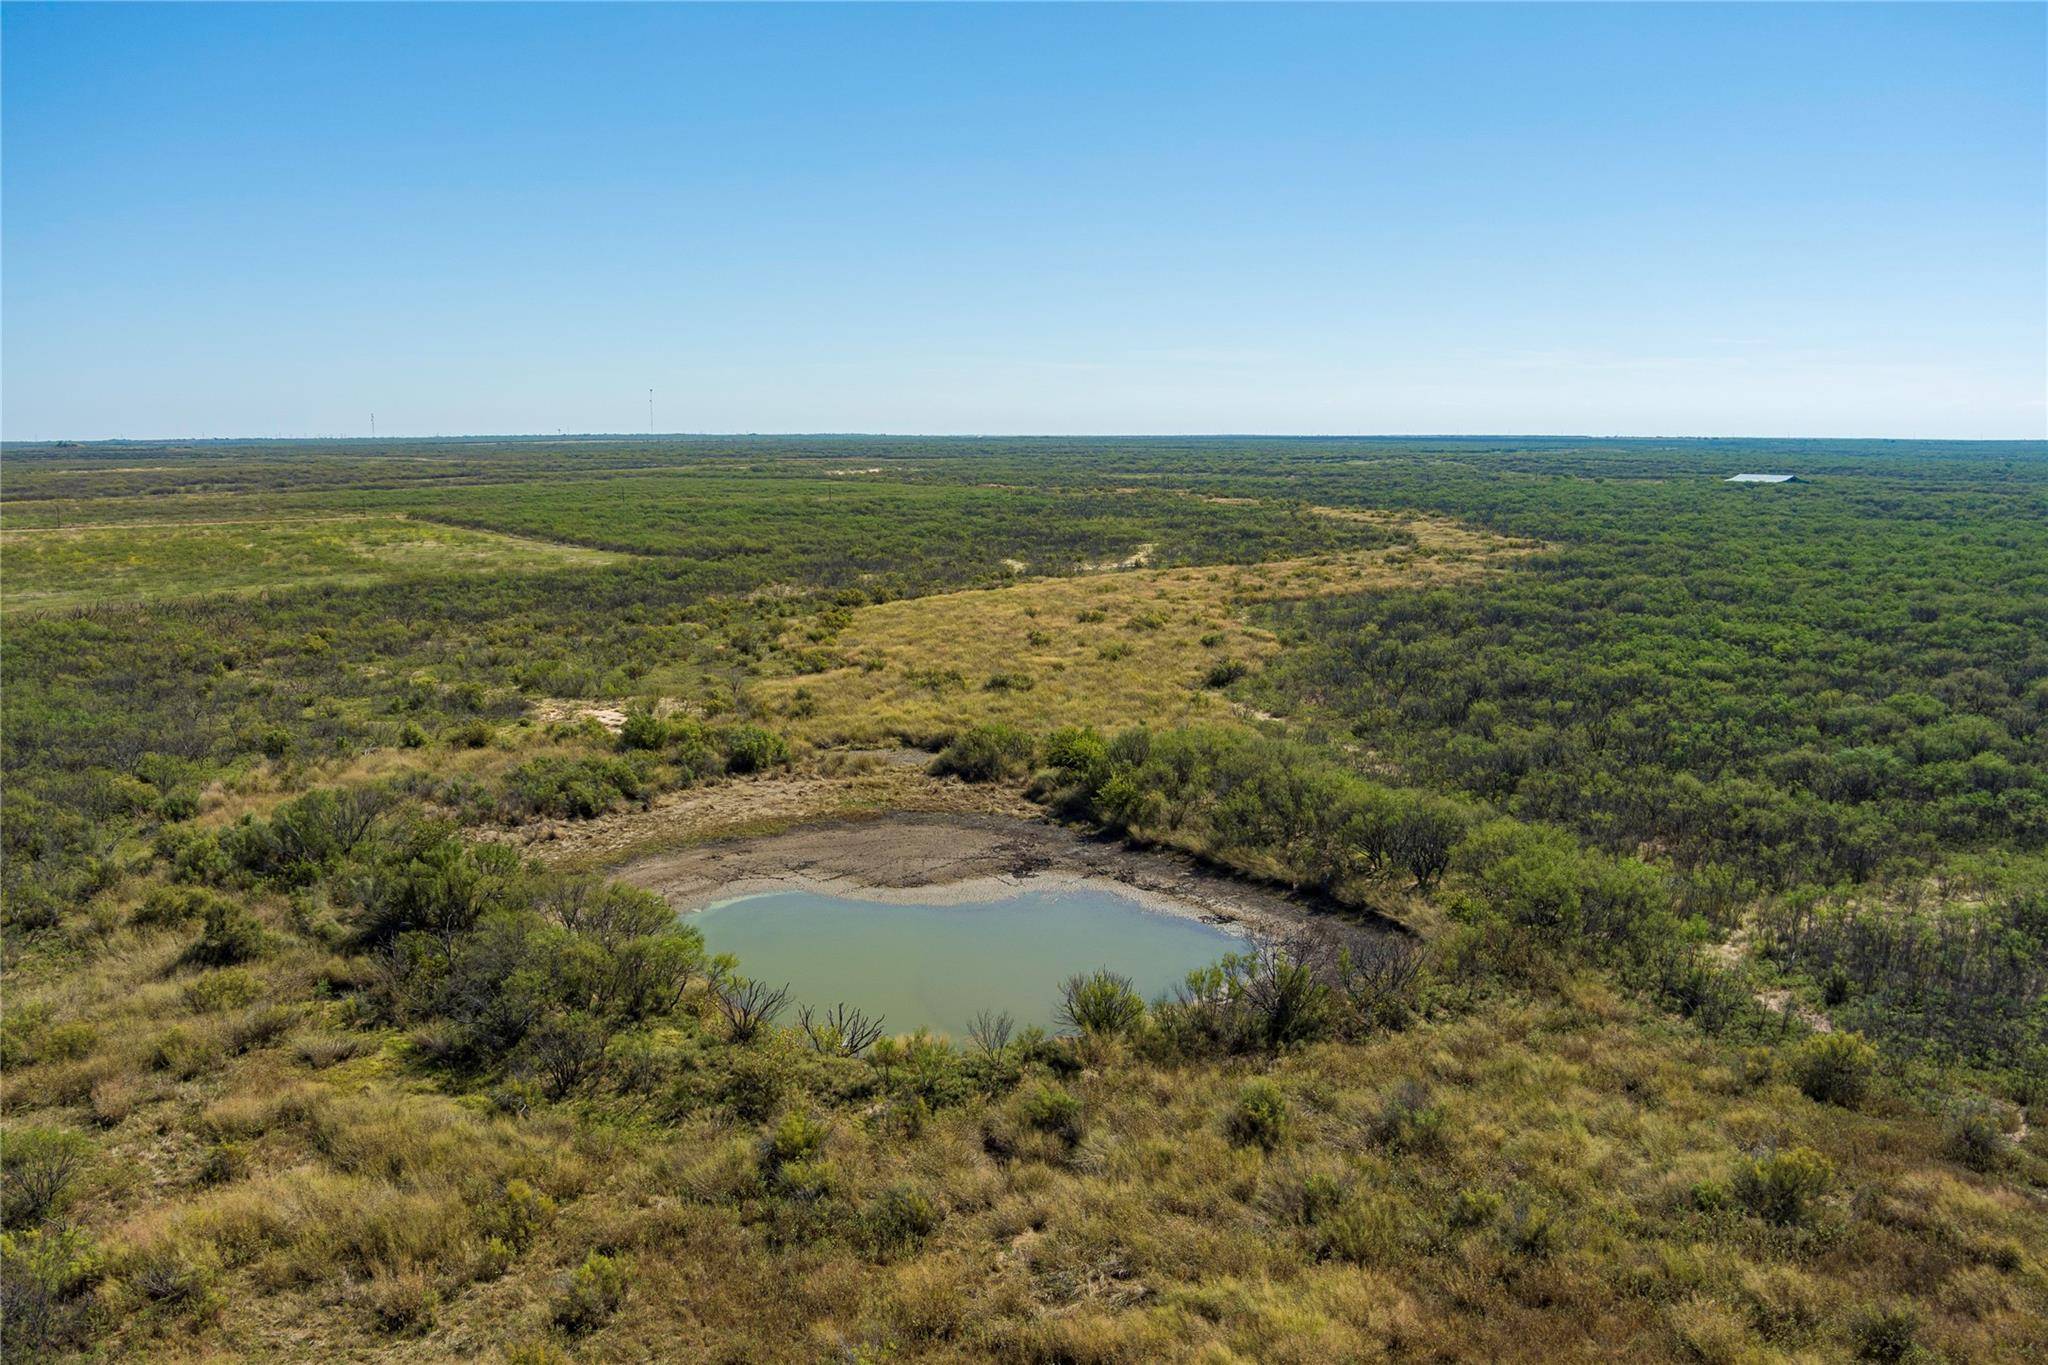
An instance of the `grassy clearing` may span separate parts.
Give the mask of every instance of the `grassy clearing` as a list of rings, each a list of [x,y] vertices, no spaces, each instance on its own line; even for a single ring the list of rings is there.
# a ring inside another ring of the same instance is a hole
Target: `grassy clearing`
[[[1321,510],[1346,520],[1365,521],[1407,540],[1397,547],[1256,564],[1169,569],[1126,567],[1084,575],[1019,581],[1006,587],[915,598],[862,608],[833,621],[804,622],[781,642],[802,672],[761,681],[754,696],[792,732],[822,746],[898,741],[925,745],[971,723],[998,721],[1036,728],[1065,724],[1170,725],[1237,714],[1216,691],[1279,652],[1278,640],[1244,620],[1243,608],[1252,603],[1471,581],[1533,548],[1446,520]]]
[[[75,607],[106,602],[178,598],[218,592],[246,592],[320,585],[357,586],[420,574],[485,574],[599,566],[617,561],[619,556],[602,551],[393,517],[341,517],[292,521],[267,520],[104,527],[11,529],[0,536],[5,565],[4,607],[10,611]]]

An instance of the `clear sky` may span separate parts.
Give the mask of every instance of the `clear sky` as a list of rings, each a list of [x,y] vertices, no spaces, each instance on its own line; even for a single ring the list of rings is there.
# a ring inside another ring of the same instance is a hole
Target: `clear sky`
[[[4,12],[4,434],[10,438],[366,433],[374,409],[380,434],[644,430],[650,386],[661,431],[1567,433],[2036,437],[2048,422],[2048,9],[2040,5],[1233,7],[7,6]]]

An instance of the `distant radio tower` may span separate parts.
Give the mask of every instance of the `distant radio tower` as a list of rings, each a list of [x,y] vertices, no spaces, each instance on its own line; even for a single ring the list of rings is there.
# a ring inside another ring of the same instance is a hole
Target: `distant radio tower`
[[[648,408],[649,413],[648,422],[648,431],[651,437],[654,431],[654,392],[652,388],[649,389]]]
[[[370,434],[373,440],[376,434],[375,425],[375,415],[373,411],[370,415]]]

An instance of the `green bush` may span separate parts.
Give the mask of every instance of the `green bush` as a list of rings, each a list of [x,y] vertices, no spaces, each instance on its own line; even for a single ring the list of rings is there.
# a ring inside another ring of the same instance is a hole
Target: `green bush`
[[[506,775],[501,802],[507,814],[517,819],[538,815],[560,818],[585,819],[605,814],[627,803],[642,800],[652,794],[653,786],[644,758],[569,758],[545,756],[526,761]]]
[[[1088,1036],[1111,1037],[1130,1033],[1143,1020],[1146,1006],[1127,976],[1099,968],[1095,973],[1071,976],[1062,986],[1062,1001],[1055,1014],[1059,1021],[1074,1031]]]
[[[0,1225],[9,1228],[34,1227],[61,1215],[74,1192],[75,1183],[91,1161],[94,1150],[88,1138],[68,1130],[45,1127],[29,1127],[0,1133],[0,1210]]]
[[[650,709],[643,707],[629,709],[617,738],[618,747],[623,750],[659,750],[665,747],[670,737],[669,725]]]
[[[268,937],[260,923],[244,907],[216,899],[205,908],[202,935],[185,953],[186,960],[196,964],[221,967],[238,965],[257,958],[266,950]]]
[[[496,737],[495,729],[487,722],[480,719],[473,719],[444,731],[443,739],[451,747],[478,749],[491,746]]]
[[[1976,1098],[1958,1102],[1950,1107],[1945,1117],[1944,1130],[1944,1149],[1950,1157],[1976,1171],[1987,1172],[2000,1168],[2011,1155],[2012,1142],[2004,1127],[1998,1107],[1987,1100]]]
[[[1854,1033],[1838,1032],[1815,1035],[1799,1047],[1792,1060],[1792,1074],[1801,1091],[1812,1100],[1854,1108],[1864,1098],[1875,1074],[1878,1053],[1860,1036]]]
[[[1250,672],[1250,665],[1244,661],[1236,659],[1224,659],[1212,664],[1204,676],[1204,686],[1214,689],[1225,688],[1245,678]]]
[[[764,1165],[772,1170],[791,1164],[812,1161],[821,1153],[830,1131],[828,1125],[803,1111],[792,1109],[782,1119],[769,1139],[764,1152]]]
[[[1232,1141],[1241,1145],[1255,1145],[1270,1152],[1284,1140],[1291,1123],[1285,1096],[1271,1081],[1262,1078],[1249,1082],[1239,1091],[1225,1119],[1225,1131]]]
[[[208,910],[221,900],[216,894],[201,887],[173,885],[163,885],[152,888],[141,905],[132,913],[131,922],[139,927],[156,928],[181,926],[204,918]]]
[[[528,1249],[554,1216],[556,1203],[544,1193],[536,1190],[525,1180],[514,1178],[506,1182],[498,1198],[487,1203],[478,1212],[478,1227],[488,1236],[498,1239],[515,1255]]]
[[[1429,1087],[1419,1080],[1408,1079],[1393,1088],[1385,1097],[1371,1127],[1374,1140],[1390,1151],[1400,1153],[1427,1153],[1440,1151],[1444,1145],[1447,1115],[1443,1106],[1435,1102]]]
[[[762,727],[751,725],[737,725],[724,728],[718,736],[726,757],[726,769],[728,773],[744,775],[787,764],[791,761],[790,749],[783,737]]]
[[[1912,1304],[1872,1306],[1861,1311],[1851,1320],[1850,1331],[1859,1359],[1880,1362],[1902,1362],[1920,1355],[1917,1338],[1920,1330],[1920,1318]]]
[[[989,723],[972,727],[956,736],[933,763],[933,771],[940,775],[953,775],[971,783],[1019,777],[1029,766],[1035,748],[1031,737],[1014,727],[999,723]]]
[[[182,995],[186,1006],[196,1012],[216,1012],[241,1008],[255,999],[261,993],[261,984],[253,974],[242,968],[229,968],[205,973],[184,985]]]
[[[623,1304],[629,1289],[628,1267],[622,1260],[592,1251],[570,1275],[563,1297],[557,1304],[554,1315],[557,1323],[571,1333],[587,1332],[602,1326]]]
[[[1811,1202],[1825,1194],[1834,1182],[1834,1167],[1822,1154],[1803,1146],[1768,1153],[1738,1166],[1733,1183],[1735,1198],[1751,1212],[1768,1222],[1783,1226],[1797,1225],[1807,1220]]]
[[[1078,1098],[1057,1085],[1041,1084],[1023,1098],[1022,1107],[1023,1120],[1033,1129],[1057,1137],[1069,1147],[1079,1144],[1083,1131],[1082,1105]]]
[[[873,1253],[885,1256],[916,1246],[932,1233],[940,1223],[940,1215],[930,1199],[921,1190],[909,1185],[897,1185],[892,1187],[861,1212],[859,1223],[861,1239]]]
[[[87,1292],[102,1274],[102,1259],[89,1236],[70,1228],[39,1228],[18,1232],[0,1232],[0,1305],[4,1305],[4,1331],[0,1331],[0,1355],[11,1361],[40,1361],[84,1345],[92,1306]]]
[[[1387,1264],[1399,1258],[1403,1249],[1400,1221],[1393,1207],[1385,1202],[1353,1197],[1318,1224],[1321,1255],[1355,1265]]]

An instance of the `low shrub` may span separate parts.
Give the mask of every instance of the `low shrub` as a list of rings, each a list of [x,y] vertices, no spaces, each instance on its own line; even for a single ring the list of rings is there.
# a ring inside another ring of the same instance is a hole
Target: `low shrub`
[[[1072,976],[1061,986],[1062,1000],[1055,1015],[1063,1025],[1085,1036],[1112,1037],[1130,1033],[1143,1020],[1146,1008],[1143,999],[1136,992],[1130,978],[1106,969],[1099,969],[1092,973]]]
[[[1944,1149],[1951,1158],[1975,1171],[1988,1172],[2001,1167],[2011,1154],[2012,1142],[2003,1125],[1997,1106],[1986,1100],[1978,1098],[1961,1101],[1950,1108],[1944,1121]]]
[[[72,1196],[77,1181],[91,1161],[95,1148],[85,1136],[68,1130],[46,1127],[28,1127],[0,1133],[0,1226],[18,1228],[38,1226],[61,1214]]]
[[[185,952],[186,961],[200,965],[222,967],[239,965],[259,957],[267,947],[268,937],[262,926],[249,911],[238,905],[217,898],[208,904],[204,912],[204,926],[200,938]]]
[[[545,755],[520,764],[505,777],[500,803],[507,816],[523,819],[538,815],[559,818],[588,819],[650,796],[654,788],[643,758],[565,758]]]
[[[554,1318],[558,1325],[572,1333],[588,1332],[602,1326],[623,1304],[629,1289],[628,1267],[623,1260],[592,1251],[569,1276],[565,1290],[555,1309]]]
[[[645,706],[629,709],[617,737],[617,746],[623,750],[660,750],[666,746],[670,738],[669,725]]]
[[[1825,1156],[1804,1146],[1767,1153],[1738,1167],[1733,1184],[1735,1198],[1754,1215],[1779,1226],[1795,1226],[1808,1220],[1811,1202],[1825,1194],[1834,1181],[1834,1168]]]
[[[0,1234],[0,1302],[5,1308],[5,1332],[0,1334],[0,1357],[24,1362],[45,1360],[84,1344],[93,1306],[88,1292],[101,1276],[103,1261],[93,1241],[80,1230],[40,1228]]]
[[[1225,1119],[1225,1131],[1232,1141],[1241,1145],[1254,1145],[1270,1152],[1283,1141],[1288,1131],[1290,1119],[1285,1095],[1271,1081],[1262,1078],[1250,1082],[1240,1089]]]
[[[131,915],[131,922],[138,927],[147,928],[178,927],[201,920],[222,899],[215,893],[200,887],[180,885],[162,885],[152,889]]]
[[[1078,1144],[1083,1134],[1083,1111],[1079,1099],[1058,1085],[1041,1084],[1025,1096],[1022,1105],[1023,1119],[1031,1128],[1058,1138],[1070,1148]]]
[[[1807,1040],[1795,1053],[1792,1060],[1792,1074],[1801,1091],[1813,1100],[1853,1108],[1862,1101],[1874,1077],[1878,1058],[1875,1049],[1856,1033],[1839,1032],[1819,1034]]]
[[[1377,1143],[1393,1152],[1422,1153],[1440,1151],[1444,1145],[1447,1116],[1443,1106],[1435,1102],[1431,1089],[1421,1081],[1409,1079],[1394,1087],[1384,1098],[1371,1126],[1372,1136]]]
[[[1206,672],[1203,680],[1206,687],[1213,689],[1225,688],[1245,678],[1250,672],[1250,665],[1241,659],[1226,659],[1215,662]]]
[[[181,993],[187,1007],[195,1012],[206,1013],[236,1009],[251,1003],[261,992],[261,984],[253,974],[242,968],[229,968],[205,973],[186,984]]]
[[[735,725],[723,729],[718,735],[718,741],[725,754],[726,771],[733,774],[744,775],[787,764],[791,761],[791,753],[783,737],[762,727],[751,725]]]
[[[991,723],[972,727],[955,737],[933,762],[932,769],[937,775],[953,775],[971,783],[1019,777],[1028,769],[1035,747],[1030,736],[1010,725]]]
[[[1392,1206],[1384,1202],[1352,1197],[1318,1224],[1320,1255],[1355,1265],[1385,1264],[1398,1259],[1402,1251],[1401,1224]]]
[[[1856,1314],[1850,1324],[1850,1334],[1859,1359],[1882,1362],[1902,1362],[1920,1355],[1918,1340],[1920,1317],[1911,1304],[1871,1306]]]
[[[892,1186],[863,1210],[859,1219],[859,1232],[862,1241],[874,1255],[886,1256],[914,1247],[935,1231],[942,1219],[932,1201],[922,1191],[911,1185]]]

